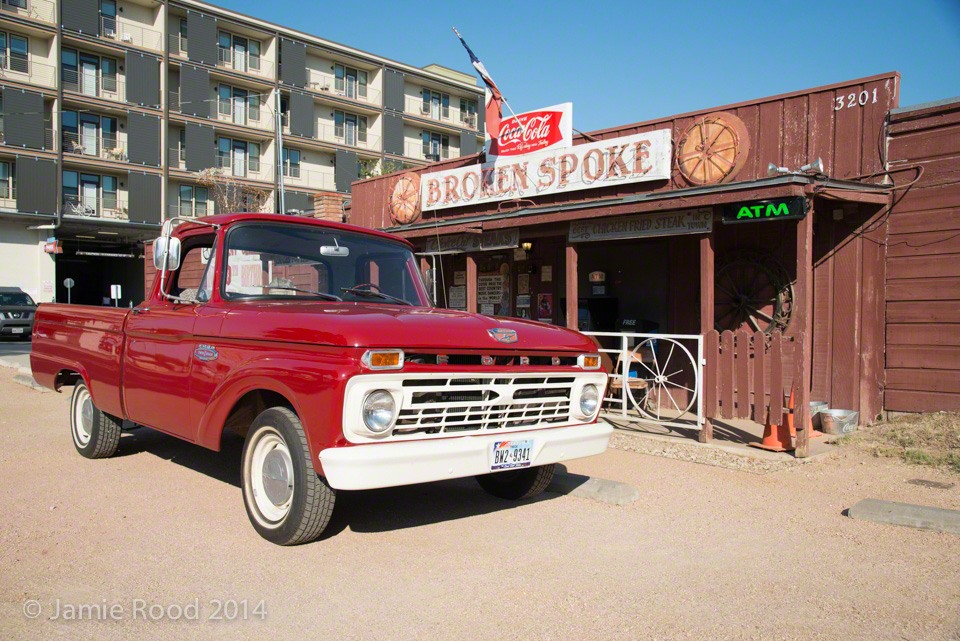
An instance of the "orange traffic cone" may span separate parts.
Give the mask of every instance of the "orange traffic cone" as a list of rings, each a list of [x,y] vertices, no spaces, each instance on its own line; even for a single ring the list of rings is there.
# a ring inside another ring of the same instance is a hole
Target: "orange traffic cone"
[[[791,451],[795,449],[792,445],[788,424],[786,420],[782,421],[779,425],[773,426],[768,419],[765,428],[763,438],[761,443],[748,443],[748,445],[762,449],[778,452],[782,452]]]
[[[794,438],[796,437],[796,429],[794,421],[794,390],[791,389],[788,406],[788,411],[786,414],[786,419],[789,430],[790,436]],[[822,436],[824,434],[813,429],[812,424],[812,417],[808,415],[808,422],[809,438],[814,438]]]

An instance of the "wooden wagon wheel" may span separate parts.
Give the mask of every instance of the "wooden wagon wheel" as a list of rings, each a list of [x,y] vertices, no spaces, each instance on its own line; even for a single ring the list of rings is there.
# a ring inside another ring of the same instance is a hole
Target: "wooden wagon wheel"
[[[420,200],[420,175],[413,173],[404,173],[393,179],[388,196],[388,207],[391,218],[395,223],[403,225],[411,223],[417,219],[421,213]]]
[[[754,255],[742,255],[718,268],[715,280],[715,326],[718,331],[744,329],[749,332],[761,331],[768,333],[778,330],[784,331],[789,324],[792,309],[793,289],[782,268],[767,258]]]
[[[682,134],[677,144],[677,166],[680,172],[689,183],[696,185],[717,184],[732,181],[743,167],[749,154],[749,135],[744,124],[737,116],[727,113],[712,113],[697,119]]]

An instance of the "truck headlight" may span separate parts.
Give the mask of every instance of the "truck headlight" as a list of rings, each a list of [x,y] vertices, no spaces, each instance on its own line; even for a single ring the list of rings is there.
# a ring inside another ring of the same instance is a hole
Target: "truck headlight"
[[[381,434],[392,428],[397,416],[397,407],[392,394],[384,390],[376,390],[368,394],[364,400],[362,407],[362,415],[365,426],[372,432]]]
[[[579,401],[580,411],[583,416],[592,417],[596,411],[599,404],[599,392],[597,386],[593,384],[587,384],[582,388]]]

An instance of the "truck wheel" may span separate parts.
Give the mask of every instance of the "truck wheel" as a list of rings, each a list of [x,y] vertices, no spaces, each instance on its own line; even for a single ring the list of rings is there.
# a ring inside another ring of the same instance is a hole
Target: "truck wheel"
[[[111,457],[116,451],[120,440],[122,420],[106,413],[96,408],[86,385],[81,380],[74,387],[71,399],[70,410],[71,431],[75,447],[82,456],[92,459]]]
[[[246,437],[242,460],[242,489],[246,511],[253,526],[262,537],[278,545],[293,545],[311,541],[320,535],[330,520],[335,502],[335,492],[315,471],[311,462],[306,436],[300,421],[294,412],[284,407],[274,407],[265,410],[255,419]]]
[[[545,466],[533,467],[520,470],[513,470],[482,475],[475,477],[480,486],[489,493],[500,498],[512,500],[519,500],[533,497],[544,491],[553,479],[555,470],[555,463]]]

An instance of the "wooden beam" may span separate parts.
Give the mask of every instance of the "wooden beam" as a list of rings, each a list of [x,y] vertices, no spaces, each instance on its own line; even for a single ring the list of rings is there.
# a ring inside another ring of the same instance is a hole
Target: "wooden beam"
[[[478,311],[477,304],[477,268],[476,261],[472,254],[466,254],[466,285],[467,289],[466,304],[466,312],[475,313]]]
[[[578,330],[578,259],[577,246],[567,242],[565,255],[566,259],[565,263],[566,267],[565,277],[566,287],[566,309],[567,329]]]
[[[795,400],[793,413],[796,432],[796,444],[795,455],[800,458],[809,457],[810,419],[809,406],[812,368],[813,304],[813,254],[812,250],[813,232],[813,203],[810,199],[810,208],[805,217],[797,222],[797,287],[795,291],[794,321],[797,325],[798,331],[795,339],[799,341],[795,355],[796,374],[793,383]]]
[[[705,334],[714,329],[715,321],[715,253],[713,232],[699,237],[700,262],[700,334]],[[711,419],[706,417],[699,433],[699,441],[705,443],[712,441],[713,432]],[[701,389],[700,394],[705,399],[705,383],[703,379],[700,384]]]

